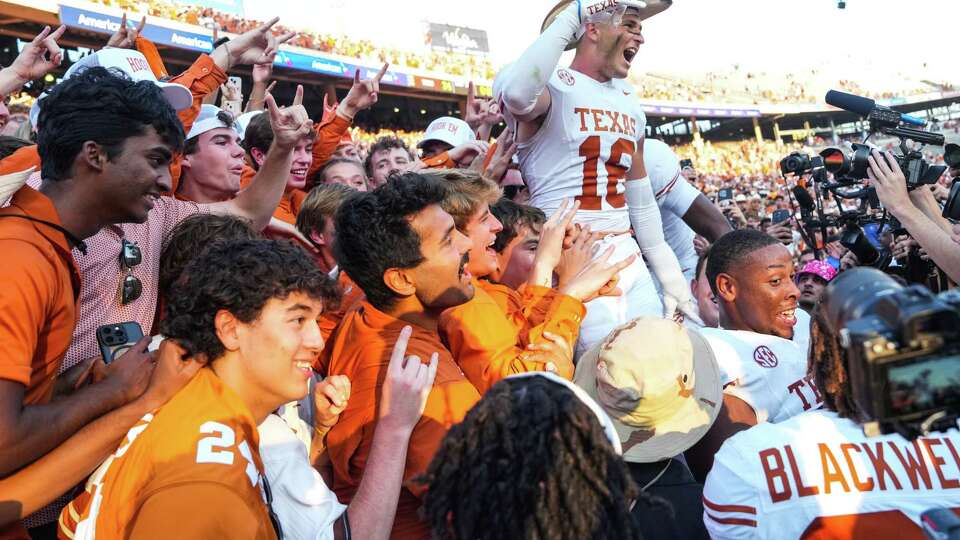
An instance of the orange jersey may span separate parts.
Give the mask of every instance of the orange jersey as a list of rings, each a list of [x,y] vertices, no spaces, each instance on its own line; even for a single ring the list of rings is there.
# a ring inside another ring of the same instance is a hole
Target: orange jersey
[[[204,368],[172,400],[133,427],[117,449],[88,480],[85,491],[67,506],[60,516],[60,539],[115,538],[230,538],[272,539],[275,535],[261,491],[263,465],[260,458],[257,424],[240,398],[221,381],[210,368]]]
[[[340,271],[337,276],[337,280],[342,292],[342,297],[339,306],[336,310],[324,311],[318,321],[322,337],[325,343],[328,341],[331,335],[349,310],[365,298],[364,291],[350,279],[345,272]],[[326,373],[326,368],[319,365],[319,356],[314,368],[321,373]]]
[[[546,364],[541,355],[536,357],[525,348],[527,344],[542,341],[542,332],[551,330],[567,340],[568,345],[572,352],[584,311],[583,304],[567,296],[568,302],[557,303],[557,307],[549,312],[548,321],[539,325],[531,325],[521,310],[514,310],[509,314],[500,305],[522,305],[522,299],[513,298],[497,303],[489,292],[495,290],[496,294],[519,297],[519,293],[507,287],[484,280],[476,280],[474,298],[462,305],[446,310],[440,318],[439,331],[441,338],[466,376],[481,394],[487,391],[492,385],[511,374],[545,370]],[[572,359],[555,356],[552,362],[561,376],[571,380],[573,374]],[[568,324],[558,324],[557,320],[565,320]]]
[[[291,225],[295,225],[297,214],[307,194],[303,190],[293,189],[284,192],[272,217]],[[252,183],[258,172],[258,171],[247,165],[244,165],[240,182],[241,190],[247,189]]]

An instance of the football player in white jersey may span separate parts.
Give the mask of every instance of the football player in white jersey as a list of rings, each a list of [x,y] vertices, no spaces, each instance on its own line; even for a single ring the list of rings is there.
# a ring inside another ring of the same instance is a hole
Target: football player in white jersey
[[[517,134],[520,167],[530,192],[530,203],[551,216],[565,199],[576,198],[580,205],[575,222],[609,233],[598,253],[614,246],[613,261],[620,261],[640,251],[643,257],[621,272],[619,284],[622,295],[601,297],[588,303],[588,311],[581,327],[578,354],[604,338],[615,326],[642,315],[674,317],[677,310],[695,320],[696,310],[677,258],[664,239],[659,210],[642,160],[646,119],[632,89],[624,80],[642,42],[642,20],[670,6],[670,0],[580,0],[558,4],[548,17],[541,35],[514,63],[502,70],[495,80],[494,93],[502,103],[505,118]],[[562,52],[576,47],[576,55],[569,68],[557,67]],[[661,301],[643,259],[649,264],[664,288]],[[637,241],[624,234],[632,228]]]
[[[687,282],[694,280],[698,257],[693,244],[694,234],[699,234],[712,243],[733,229],[718,208],[682,175],[678,157],[668,145],[660,140],[648,138],[644,143],[643,158],[660,211],[665,240],[677,256]]]
[[[709,470],[713,456],[725,440],[737,432],[763,422],[779,422],[807,410],[819,408],[823,398],[807,373],[807,344],[793,341],[795,325],[809,324],[809,317],[797,307],[799,292],[793,280],[794,264],[788,249],[774,238],[755,230],[743,229],[729,233],[713,244],[708,258],[706,273],[718,303],[720,328],[704,328],[701,332],[713,350],[719,364],[724,391],[724,408],[715,424],[687,458],[692,470],[700,479]]]
[[[824,308],[816,307],[811,330],[810,370],[824,400],[823,409],[800,414],[780,423],[766,423],[737,434],[723,443],[704,486],[704,522],[712,538],[721,539],[896,538],[923,539],[919,514],[934,508],[950,508],[960,513],[960,434],[955,428],[945,432],[935,432],[912,441],[895,434],[867,438],[859,421],[867,417],[854,399],[850,374],[850,361],[837,336],[838,330],[826,321]],[[891,280],[877,270],[857,269],[877,273],[876,280]]]

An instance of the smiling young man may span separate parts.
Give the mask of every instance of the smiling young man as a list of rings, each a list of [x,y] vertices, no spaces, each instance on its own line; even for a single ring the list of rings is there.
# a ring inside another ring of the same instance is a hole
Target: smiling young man
[[[490,206],[490,210],[502,225],[502,230],[498,233],[493,247],[497,254],[497,270],[490,276],[494,280],[516,290],[527,282],[532,272],[542,228],[546,218],[542,210],[530,206],[519,204],[504,198]]]
[[[405,325],[412,326],[408,352],[424,360],[438,356],[437,375],[422,418],[411,434],[402,489],[392,533],[392,538],[426,538],[430,527],[420,520],[417,513],[425,488],[411,480],[424,473],[448,429],[464,418],[468,410],[479,400],[479,393],[465,377],[437,335],[438,319],[443,311],[471,300],[475,292],[467,265],[471,241],[457,230],[453,219],[440,205],[446,196],[446,185],[413,172],[393,177],[372,192],[356,194],[343,202],[337,214],[334,253],[340,266],[364,292],[367,298],[345,316],[321,355],[318,366],[321,375],[345,375],[351,380],[351,397],[338,422],[327,434],[327,448],[334,471],[334,488],[341,502],[352,500],[365,473],[371,466],[370,443],[380,427],[375,412],[382,395],[384,374],[390,358],[390,347]]]
[[[366,169],[370,189],[381,186],[385,183],[389,175],[404,168],[414,161],[413,156],[406,144],[400,138],[389,136],[379,138],[371,147],[364,164]]]
[[[575,198],[581,203],[575,221],[596,231],[622,233],[632,229],[636,240],[625,234],[611,234],[602,240],[598,255],[609,246],[616,248],[612,260],[619,261],[643,253],[621,275],[622,296],[596,298],[588,304],[577,347],[578,355],[604,339],[614,328],[643,314],[673,318],[677,311],[696,319],[696,309],[676,255],[666,243],[660,213],[644,161],[646,118],[631,86],[624,80],[643,41],[643,21],[671,5],[667,2],[649,3],[631,0],[609,1],[559,2],[544,22],[541,35],[514,63],[501,70],[494,83],[494,95],[503,102],[504,117],[516,136],[520,168],[530,193],[530,203],[552,217],[565,199]],[[564,50],[577,49],[569,68],[558,65]],[[662,286],[663,294],[657,292],[651,270]]]
[[[743,229],[728,233],[711,246],[705,270],[719,308],[719,328],[702,328],[701,332],[713,350],[721,370],[721,381],[724,386],[724,408],[718,420],[698,446],[700,453],[687,461],[699,478],[706,474],[713,456],[724,440],[738,431],[762,422],[781,422],[804,411],[821,407],[822,396],[807,372],[807,343],[799,338],[808,335],[809,316],[798,308],[799,291],[794,282],[794,262],[788,249],[775,238],[753,229]],[[799,325],[807,327],[802,331],[794,328]]]
[[[177,198],[200,203],[214,203],[233,199],[240,190],[240,181],[244,165],[244,150],[242,146],[238,127],[232,115],[212,105],[204,104],[185,141],[181,166],[181,176],[176,193]]]
[[[544,239],[538,243],[538,253],[523,293],[487,279],[497,271],[499,257],[494,246],[502,225],[488,208],[501,195],[497,185],[472,171],[449,170],[428,173],[442,178],[449,191],[442,206],[452,216],[457,227],[471,242],[467,269],[474,278],[476,293],[471,301],[445,311],[440,320],[440,335],[466,376],[482,394],[494,384],[508,375],[532,371],[553,371],[568,379],[573,377],[573,350],[584,313],[583,302],[594,296],[632,260],[616,265],[608,264],[602,256],[558,290],[552,289],[552,277],[560,258],[563,241],[576,209],[564,206],[542,227]]]
[[[164,336],[181,344],[189,355],[204,359],[206,364],[192,381],[167,404],[144,417],[115,452],[88,481],[86,490],[64,512],[61,531],[79,537],[159,537],[174,533],[178,538],[207,538],[229,536],[240,531],[248,538],[273,538],[272,512],[260,494],[270,492],[264,482],[257,427],[279,406],[307,395],[312,363],[323,344],[316,322],[325,301],[337,294],[331,280],[316,268],[298,247],[267,240],[247,240],[213,245],[188,265],[170,294],[161,330]],[[171,520],[174,515],[189,515],[189,519]]]

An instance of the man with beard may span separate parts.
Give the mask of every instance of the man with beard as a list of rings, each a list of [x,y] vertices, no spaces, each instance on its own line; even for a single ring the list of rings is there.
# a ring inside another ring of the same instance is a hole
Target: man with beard
[[[501,71],[494,83],[494,93],[503,103],[504,115],[519,144],[519,164],[530,191],[530,204],[543,210],[549,216],[555,213],[565,199],[574,197],[581,203],[575,221],[596,231],[623,233],[632,228],[637,242],[625,234],[611,234],[599,244],[598,255],[612,245],[615,249],[611,261],[618,262],[643,252],[619,277],[623,296],[597,298],[588,303],[577,349],[579,354],[604,338],[614,328],[641,315],[676,317],[678,312],[696,319],[696,310],[676,255],[665,241],[660,214],[644,162],[645,114],[625,79],[642,40],[642,21],[670,6],[670,2],[562,2],[549,14],[540,37],[511,65]],[[569,68],[557,67],[563,50],[576,48],[576,54]],[[646,265],[652,269],[664,291],[661,299]]]
[[[721,381],[724,386],[724,409],[713,427],[688,456],[688,462],[695,474],[702,478],[709,470],[714,455],[724,441],[733,434],[763,422],[780,422],[804,411],[817,408],[823,403],[821,394],[807,373],[807,337],[809,333],[809,316],[798,308],[799,291],[794,282],[794,264],[788,249],[776,239],[756,230],[742,229],[724,235],[711,248],[705,270],[719,308],[719,328],[702,328],[701,332],[711,346],[721,370]]]
[[[796,282],[800,291],[799,304],[800,308],[809,314],[813,311],[823,291],[831,280],[837,275],[837,270],[827,262],[814,260],[805,264],[797,275]]]
[[[392,538],[426,538],[430,527],[418,519],[417,512],[425,487],[410,481],[425,472],[449,427],[463,419],[470,408],[480,399],[477,391],[460,370],[450,352],[441,343],[437,328],[442,311],[469,301],[475,294],[471,273],[466,268],[472,242],[456,229],[453,218],[440,207],[447,193],[444,183],[413,173],[395,176],[374,191],[347,198],[336,213],[334,255],[340,266],[364,292],[366,299],[344,317],[320,357],[318,368],[324,376],[344,375],[351,381],[351,396],[337,424],[327,433],[327,448],[334,472],[334,488],[341,503],[351,501],[367,468],[372,440],[377,429],[377,405],[382,399],[383,382],[393,345],[405,325],[413,328],[407,351],[425,361],[437,360],[436,380],[422,417],[411,434],[402,489],[392,533]]]

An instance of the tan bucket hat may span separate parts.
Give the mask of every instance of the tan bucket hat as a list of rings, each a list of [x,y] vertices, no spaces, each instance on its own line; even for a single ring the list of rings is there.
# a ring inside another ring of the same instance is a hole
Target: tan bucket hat
[[[703,437],[716,419],[722,404],[722,386],[718,365],[711,349],[699,332],[672,321],[654,317],[641,317],[618,327],[603,341],[584,354],[577,365],[574,381],[606,411],[619,435],[625,460],[640,463],[652,463],[678,455],[692,446]]]

